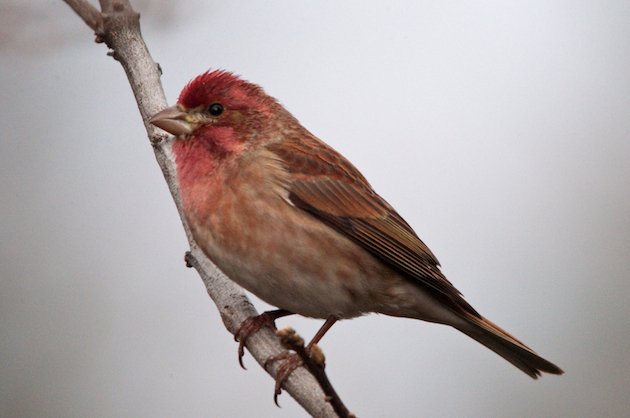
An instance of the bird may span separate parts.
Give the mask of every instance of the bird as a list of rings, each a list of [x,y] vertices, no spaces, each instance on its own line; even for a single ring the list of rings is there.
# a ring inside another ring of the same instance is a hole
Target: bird
[[[336,321],[373,313],[416,319],[450,326],[485,346],[534,379],[545,373],[560,375],[563,371],[475,310],[442,272],[437,258],[393,207],[373,190],[369,182],[351,162],[308,130],[285,108],[259,86],[225,70],[209,70],[192,79],[182,90],[176,104],[153,115],[149,122],[175,136],[170,147],[174,156],[184,218],[197,245],[230,279],[278,309],[262,314],[244,326],[243,339],[262,324],[290,314],[327,320],[306,348],[312,348]]]

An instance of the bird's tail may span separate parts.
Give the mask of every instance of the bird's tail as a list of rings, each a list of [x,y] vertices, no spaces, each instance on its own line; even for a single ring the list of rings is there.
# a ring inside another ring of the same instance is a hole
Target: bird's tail
[[[465,314],[466,325],[457,327],[460,331],[479,342],[505,359],[536,380],[543,372],[560,375],[564,372],[557,366],[541,357],[523,343],[490,321],[482,317],[478,317],[471,314]]]

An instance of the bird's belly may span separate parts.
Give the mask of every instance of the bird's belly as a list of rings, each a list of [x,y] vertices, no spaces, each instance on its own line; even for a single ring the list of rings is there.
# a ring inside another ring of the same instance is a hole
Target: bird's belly
[[[306,316],[324,318],[333,315],[343,318],[355,317],[364,313],[380,310],[378,305],[387,291],[387,277],[392,275],[391,271],[369,253],[347,238],[300,209],[296,208],[276,194],[260,195],[265,192],[241,190],[239,195],[225,196],[206,219],[190,219],[189,223],[196,241],[204,251],[228,277],[266,302],[278,307]]]

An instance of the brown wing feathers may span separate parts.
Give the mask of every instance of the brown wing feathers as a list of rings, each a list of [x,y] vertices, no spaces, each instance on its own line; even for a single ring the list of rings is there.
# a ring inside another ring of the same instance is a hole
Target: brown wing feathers
[[[294,140],[289,147],[286,142],[282,148],[270,146],[270,150],[277,153],[281,159],[290,162],[292,180],[289,186],[289,198],[294,205],[310,213],[356,242],[377,257],[408,277],[415,280],[456,311],[480,316],[463,298],[460,293],[440,272],[438,260],[404,220],[379,196],[375,193],[362,175],[346,160],[327,146],[317,154],[309,153],[308,141],[318,141],[310,139],[300,143]]]

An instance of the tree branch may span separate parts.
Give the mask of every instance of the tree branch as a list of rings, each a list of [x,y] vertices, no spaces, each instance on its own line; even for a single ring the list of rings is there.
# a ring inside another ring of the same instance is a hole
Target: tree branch
[[[152,59],[140,33],[139,15],[132,8],[128,0],[100,0],[101,13],[85,0],[64,0],[84,21],[97,35],[97,42],[105,42],[111,50],[109,54],[121,63],[128,78],[158,163],[163,173],[178,210],[190,247],[190,252],[187,256],[187,262],[197,270],[205,285],[209,295],[217,306],[225,326],[230,333],[234,334],[245,319],[258,314],[240,287],[227,278],[203,253],[195,243],[183,217],[178,185],[176,180],[174,159],[171,150],[171,138],[148,123],[149,117],[167,106],[160,80],[160,71],[158,66]],[[283,385],[285,389],[310,415],[318,417],[337,417],[316,380],[303,366],[293,372]],[[247,338],[246,346],[261,367],[269,357],[280,355],[284,350],[278,338],[271,329],[264,328]],[[267,371],[275,377],[280,365],[272,364]]]
[[[101,31],[102,21],[101,14],[98,10],[85,0],[64,0],[84,21],[90,28],[96,32]]]

